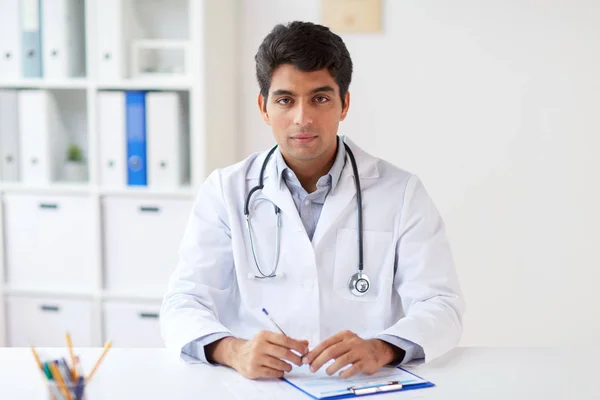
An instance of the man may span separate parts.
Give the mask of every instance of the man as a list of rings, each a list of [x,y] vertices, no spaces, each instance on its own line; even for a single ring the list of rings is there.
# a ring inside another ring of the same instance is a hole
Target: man
[[[254,154],[238,164],[213,172],[199,191],[180,249],[180,260],[166,293],[161,313],[161,328],[167,345],[189,362],[207,362],[229,366],[251,379],[282,376],[296,366],[308,365],[312,372],[326,367],[326,372],[346,378],[360,372],[371,374],[386,365],[404,364],[414,360],[430,360],[450,350],[460,340],[464,307],[442,219],[418,178],[364,152],[348,140],[338,136],[338,124],[346,117],[350,104],[351,58],[341,38],[322,26],[310,23],[297,22],[277,26],[265,38],[256,55],[256,69],[260,92],[257,103],[264,121],[271,127],[278,146],[273,153]],[[364,263],[359,274],[359,238],[361,234]],[[280,328],[276,327],[262,311],[263,306]],[[362,226],[357,225],[359,208],[362,213]],[[352,164],[355,157],[358,181]]]

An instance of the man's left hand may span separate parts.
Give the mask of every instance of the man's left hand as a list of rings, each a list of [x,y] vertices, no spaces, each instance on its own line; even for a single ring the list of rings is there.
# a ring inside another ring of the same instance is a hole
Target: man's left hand
[[[353,365],[340,373],[340,377],[348,378],[360,372],[370,375],[375,373],[382,367],[392,362],[397,356],[397,351],[395,347],[379,339],[372,339],[366,340],[361,338],[351,331],[343,331],[332,336],[325,340],[306,355],[303,359],[303,364],[310,364],[310,368],[311,372],[316,372],[325,364],[332,359],[336,360],[325,370],[328,375],[332,375],[349,364]]]

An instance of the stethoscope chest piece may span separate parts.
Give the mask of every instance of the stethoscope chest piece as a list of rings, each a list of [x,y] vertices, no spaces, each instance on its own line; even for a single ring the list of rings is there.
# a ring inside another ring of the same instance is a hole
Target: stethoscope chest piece
[[[358,296],[362,296],[366,294],[370,290],[371,284],[369,279],[367,275],[361,271],[360,271],[352,275],[348,283],[349,289],[353,295]]]

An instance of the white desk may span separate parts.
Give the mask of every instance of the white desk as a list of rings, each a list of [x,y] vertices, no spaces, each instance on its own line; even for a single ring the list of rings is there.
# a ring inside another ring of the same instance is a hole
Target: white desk
[[[419,390],[366,397],[376,400],[393,399],[478,399],[600,399],[599,359],[600,349],[516,348],[459,348],[430,364],[412,369],[417,374],[435,383],[436,387]],[[123,349],[113,348],[108,354],[86,392],[88,400],[152,399],[234,399],[255,400],[276,399],[309,400],[306,396],[282,381],[268,382],[248,381],[230,369],[205,365],[187,365],[165,349]],[[42,377],[28,348],[0,348],[0,399],[12,400],[29,399],[48,399]],[[88,373],[102,349],[76,349],[81,358]],[[65,349],[44,349],[39,351],[47,356],[68,356]]]

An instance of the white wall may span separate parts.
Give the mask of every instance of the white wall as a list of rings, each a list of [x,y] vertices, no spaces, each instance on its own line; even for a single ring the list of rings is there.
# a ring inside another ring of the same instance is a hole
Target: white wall
[[[468,307],[463,345],[538,345],[590,343],[600,335],[600,256],[596,250],[600,243],[600,135],[600,2],[589,0],[457,0],[452,2],[423,0],[385,0],[385,33],[365,35],[343,35],[355,65],[350,113],[340,130],[371,152],[420,176],[445,218]],[[274,144],[270,130],[263,123],[256,108],[257,87],[254,71],[254,55],[262,39],[276,23],[299,19],[319,22],[320,0],[254,0],[242,1],[241,42],[241,123],[243,156]]]

